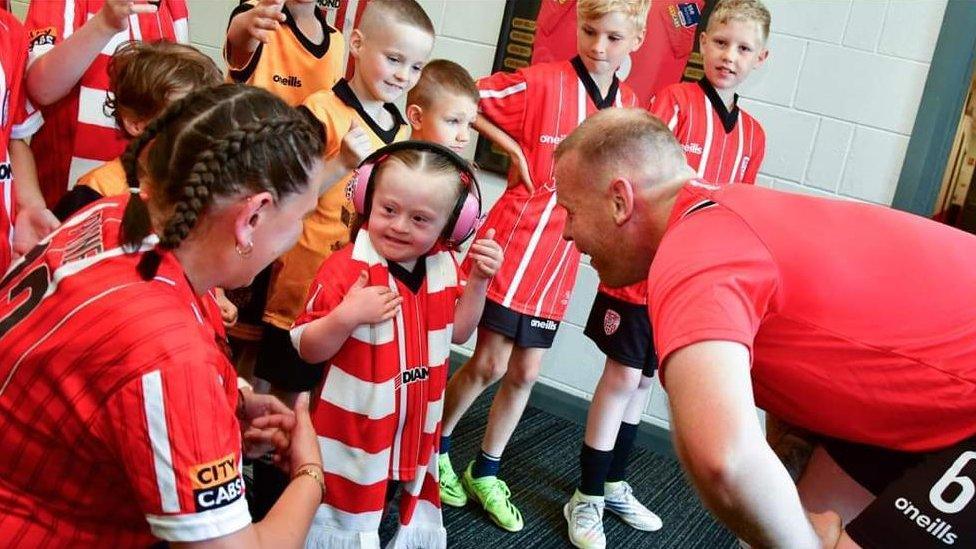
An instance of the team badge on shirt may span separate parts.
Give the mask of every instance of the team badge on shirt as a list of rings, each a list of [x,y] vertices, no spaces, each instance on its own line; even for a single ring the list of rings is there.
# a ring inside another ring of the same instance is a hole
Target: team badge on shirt
[[[220,459],[190,467],[190,472],[196,511],[201,512],[219,508],[230,504],[239,499],[244,493],[244,482],[238,471],[236,458],[232,453]]]
[[[693,3],[683,3],[669,6],[668,10],[675,27],[681,27],[690,28],[695,26],[700,22],[701,14],[697,4]]]
[[[609,336],[615,333],[620,326],[621,318],[620,314],[612,309],[608,309],[605,314],[604,321],[604,330],[606,335]]]

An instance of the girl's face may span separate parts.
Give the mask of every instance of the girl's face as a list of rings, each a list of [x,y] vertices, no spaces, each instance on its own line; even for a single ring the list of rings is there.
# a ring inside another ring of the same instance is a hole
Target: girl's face
[[[435,175],[410,168],[398,160],[390,159],[376,179],[368,225],[368,230],[372,243],[380,255],[389,261],[402,262],[412,261],[427,253],[434,245],[442,233],[457,199],[457,177],[451,174]]]

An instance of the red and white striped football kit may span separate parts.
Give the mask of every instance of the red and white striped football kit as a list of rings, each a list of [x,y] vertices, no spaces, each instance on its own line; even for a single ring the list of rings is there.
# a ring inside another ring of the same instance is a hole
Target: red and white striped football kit
[[[500,72],[480,80],[479,112],[518,142],[528,162],[535,189],[530,193],[518,180],[518,171],[512,168],[509,173],[509,187],[491,210],[478,234],[481,239],[490,228],[495,230],[494,238],[503,248],[506,260],[492,279],[487,294],[488,299],[518,313],[557,320],[564,316],[574,286],[580,255],[574,244],[561,238],[565,220],[565,211],[556,207],[553,154],[556,146],[586,118],[604,107],[636,106],[636,97],[630,88],[615,78],[606,98],[601,99],[597,87],[578,57],[570,61],[534,65],[512,73]],[[470,269],[470,261],[465,261],[465,269]]]
[[[33,110],[26,98],[26,93],[23,83],[27,60],[27,34],[24,28],[11,13],[0,8],[0,273],[6,272],[11,260],[13,236],[13,224],[16,213],[16,195],[14,187],[12,168],[8,154],[10,139],[24,139],[36,132],[42,122],[41,114]]]
[[[107,67],[110,58],[121,43],[131,40],[167,40],[188,43],[188,13],[185,0],[162,0],[156,13],[129,16],[129,29],[116,34],[106,45],[84,73],[76,87],[66,96],[53,104],[41,109],[46,123],[30,143],[37,159],[38,178],[47,204],[52,207],[66,191],[73,187],[78,178],[100,165],[121,155],[126,143],[113,118],[107,115],[104,108],[109,82]],[[25,25],[29,31],[31,64],[63,41],[99,12],[105,0],[44,0],[30,2]]]
[[[312,418],[319,440],[325,470],[326,496],[317,513],[308,541],[308,547],[379,547],[378,531],[389,481],[401,481],[404,490],[400,503],[400,526],[393,547],[446,548],[446,533],[442,524],[436,461],[456,303],[462,294],[463,278],[452,252],[437,245],[427,256],[419,258],[412,272],[395,263],[388,263],[375,249],[366,230],[359,231],[356,240],[325,260],[312,283],[305,311],[299,316],[290,334],[297,349],[308,322],[326,316],[337,307],[364,270],[368,272],[369,285],[387,286],[404,299],[395,318],[379,323],[357,327],[335,356],[328,361],[325,378],[312,410]]]
[[[158,538],[170,541],[200,541],[229,534],[247,526],[251,520],[242,492],[240,427],[235,416],[237,397],[235,371],[214,341],[214,329],[204,320],[202,299],[195,295],[174,255],[165,253],[156,278],[144,282],[136,271],[139,254],[124,254],[118,243],[119,227],[128,196],[103,199],[69,220],[14,266],[0,284],[0,475],[0,539],[15,546],[132,547],[149,545]],[[142,244],[143,251],[157,241],[153,235]]]
[[[759,122],[735,104],[730,112],[711,84],[704,78],[697,82],[685,82],[666,87],[652,101],[649,111],[667,124],[674,134],[684,150],[689,166],[696,170],[698,178],[714,184],[741,183],[754,184],[765,153],[765,133]],[[632,286],[618,289],[605,288],[601,283],[599,291],[630,303],[647,304],[646,283],[642,282]]]

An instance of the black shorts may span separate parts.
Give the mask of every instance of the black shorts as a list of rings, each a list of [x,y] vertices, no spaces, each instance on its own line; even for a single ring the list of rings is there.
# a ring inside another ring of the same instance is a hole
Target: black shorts
[[[490,300],[486,300],[484,310],[479,325],[513,340],[515,345],[525,348],[540,348],[547,349],[551,347],[561,322],[553,320],[542,318],[516,312]]]
[[[309,391],[316,387],[322,379],[324,369],[322,365],[311,364],[302,360],[290,341],[289,331],[264,323],[264,334],[256,360],[254,373],[256,377],[266,380],[276,389],[293,392]]]
[[[583,333],[592,340],[602,352],[612,359],[624,365],[641,370],[644,376],[652,377],[658,366],[658,359],[654,349],[652,331],[646,306],[627,302],[616,298],[602,292],[597,292]]]
[[[924,453],[907,453],[833,440],[824,440],[824,448],[845,472],[878,497],[847,526],[846,531],[853,540],[864,548],[910,547],[915,548],[976,547],[976,436],[945,449]]]

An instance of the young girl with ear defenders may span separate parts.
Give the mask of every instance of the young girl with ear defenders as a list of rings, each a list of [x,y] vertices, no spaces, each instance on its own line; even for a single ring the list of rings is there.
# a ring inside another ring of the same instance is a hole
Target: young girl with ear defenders
[[[488,282],[502,262],[502,248],[490,237],[475,241],[468,252],[476,265],[466,282],[452,251],[475,232],[481,218],[480,193],[470,164],[448,148],[428,142],[406,141],[381,148],[365,160],[350,183],[348,192],[364,224],[353,236],[353,242],[326,259],[311,286],[306,307],[291,330],[292,341],[302,358],[310,363],[325,363],[326,372],[311,414],[325,462],[326,495],[309,536],[309,547],[340,547],[369,540],[364,546],[379,547],[377,531],[385,504],[401,485],[400,525],[391,547],[446,547],[446,535],[441,518],[437,470],[437,450],[451,343],[464,342],[471,336],[483,311]]]

